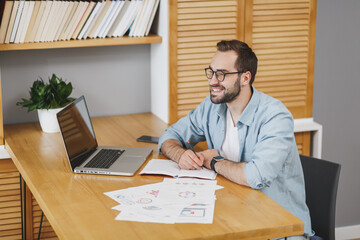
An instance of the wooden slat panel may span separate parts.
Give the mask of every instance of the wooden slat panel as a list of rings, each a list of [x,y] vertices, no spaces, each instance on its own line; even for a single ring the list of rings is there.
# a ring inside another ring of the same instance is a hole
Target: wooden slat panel
[[[303,58],[307,59],[307,53],[281,53],[283,54],[279,54],[273,55],[273,54],[258,56],[259,59],[260,57],[264,60],[282,60],[298,58]]]
[[[182,60],[197,59],[209,58],[210,56],[210,60],[213,55],[213,53],[204,53],[196,54],[192,53],[194,54],[179,54],[178,56],[178,60]]]
[[[264,43],[270,43],[272,42],[279,43],[294,42],[307,41],[309,40],[307,36],[297,36],[293,37],[287,37],[269,38],[258,38],[253,40],[253,44]]]
[[[32,219],[33,235],[36,240],[38,236],[40,223],[42,211],[35,199],[36,198],[32,197]],[[56,234],[55,232],[51,226],[45,215],[44,214],[42,225],[40,239],[58,239]]]
[[[209,13],[199,13],[195,14],[191,13],[189,14],[179,14],[178,16],[178,20],[182,20],[199,19],[208,19],[212,17],[210,16],[214,14]],[[228,12],[224,11],[225,12],[218,11],[216,14],[216,18],[225,18],[236,17],[236,13],[232,12]]]
[[[5,225],[20,224],[21,224],[21,217],[17,217],[13,218],[1,219],[1,223],[0,226]]]
[[[204,99],[208,94],[209,96],[209,92],[198,92],[194,93],[185,93],[180,95],[178,99],[178,100],[183,99],[196,98],[200,98]]]
[[[290,15],[261,15],[255,16],[253,17],[253,21],[275,21],[292,20],[304,20],[308,19],[308,15],[302,14],[292,14]]]
[[[302,69],[307,68],[307,64],[303,64],[305,63],[301,64],[286,64],[278,65],[270,66],[272,65],[263,66],[259,66],[259,71],[272,71],[279,70],[296,69]]]
[[[309,30],[309,26],[307,25],[295,25],[275,26],[267,26],[259,25],[261,26],[256,28],[252,31],[255,33],[262,32],[260,33],[270,32],[274,33],[279,32],[294,31],[298,31],[303,30],[307,31]]]
[[[21,212],[17,211],[17,212],[10,213],[6,213],[0,214],[0,220],[5,219],[15,218],[19,218],[21,222]]]
[[[279,81],[289,81],[303,79],[307,80],[306,79],[307,75],[305,74],[292,74],[294,75],[276,76],[272,75],[268,76],[264,76],[260,79],[256,79],[256,81],[254,83],[255,87],[257,85],[255,84],[266,82]]]
[[[253,9],[256,10],[264,10],[281,9],[295,9],[308,8],[308,5],[306,1],[302,3],[290,3],[274,4],[256,4],[254,1]]]
[[[0,159],[1,163],[0,165],[1,169],[0,174],[0,239],[22,239],[21,218],[21,213],[20,184],[19,173],[13,163],[11,159]]]
[[[283,82],[282,81],[272,82],[267,82],[269,81],[263,82],[257,82],[256,87],[256,88],[265,87],[283,86],[299,85],[304,84],[305,86],[306,82],[306,79],[298,79],[300,80],[295,80]]]
[[[203,64],[207,66],[208,66],[210,62],[208,60],[202,59],[196,59],[194,60],[179,60],[177,66],[191,65],[196,64]]]
[[[20,195],[20,190],[18,189],[15,189],[11,190],[6,190],[0,191],[0,197],[15,195]]]
[[[187,14],[192,13],[190,14],[207,13],[212,13],[225,12],[229,12],[233,11],[233,6],[223,6],[209,7],[205,6],[207,7],[195,8],[181,8],[177,11],[180,16],[182,16],[182,14]]]
[[[21,205],[20,201],[8,201],[6,202],[1,202],[0,205],[1,208],[16,207],[22,206]]]
[[[272,4],[277,3],[286,4],[290,2],[291,3],[308,3],[308,0],[253,0],[254,4],[254,5],[259,4]]]
[[[178,30],[177,35],[177,64],[176,68],[177,72],[176,77],[177,97],[176,95],[177,119],[184,109],[189,110],[197,106],[209,93],[208,82],[204,75],[204,68],[208,66],[216,50],[216,43],[224,39],[230,40],[235,39],[238,33],[237,25],[238,7],[239,1],[193,1],[189,2],[177,1],[177,18],[176,22]]]
[[[14,177],[2,178],[0,180],[0,185],[6,184],[10,184],[19,183],[20,181],[18,176]]]
[[[206,87],[190,88],[179,88],[178,91],[179,94],[186,93],[202,92],[207,92],[205,91],[209,92],[209,88],[207,85]]]
[[[191,31],[206,30],[210,30],[229,29],[235,29],[236,27],[236,23],[215,23],[217,24],[205,25],[194,25],[178,26],[178,33],[180,33],[186,31]]]
[[[264,22],[264,21],[253,22],[252,26],[253,26],[255,32],[258,31],[256,28],[263,28],[271,26],[271,27],[280,26],[286,27],[289,26],[289,27],[294,26],[308,26],[308,19],[304,19],[300,20],[286,20],[276,21],[272,20]]]
[[[241,30],[245,33],[245,38],[258,56],[259,62],[258,71],[254,85],[257,89],[280,99],[288,108],[295,107],[295,117],[307,117],[303,115],[297,115],[302,112],[301,107],[306,108],[312,95],[309,90],[313,83],[309,83],[309,60],[313,50],[309,48],[309,44],[315,38],[309,34],[315,28],[309,23],[314,21],[314,0],[262,0],[246,1],[221,1],[205,0],[197,1],[179,0],[172,6],[176,6],[176,47],[177,51],[176,56],[176,100],[177,115],[176,119],[187,114],[189,110],[197,106],[209,93],[208,83],[204,77],[203,68],[208,66],[215,51],[216,43],[220,40],[236,39],[236,34],[242,26],[245,22],[246,28]],[[245,18],[236,20],[235,16]],[[245,15],[241,11],[246,8]]]
[[[208,41],[212,41],[212,40],[217,42],[223,39],[225,40],[228,39],[233,39],[234,37],[233,35],[229,34],[225,35],[218,36],[216,35],[212,36],[208,36],[192,37],[186,37],[180,38],[178,39],[178,43],[201,42]],[[215,45],[216,47],[216,44]]]
[[[9,207],[7,208],[0,208],[0,214],[11,213],[17,212],[21,212],[21,207]]]
[[[252,46],[259,59],[259,66],[254,86],[259,90],[281,100],[291,111],[291,107],[301,107],[306,108],[308,95],[309,47],[309,43],[311,36],[309,35],[310,27],[310,1],[303,1],[299,2],[289,1],[269,0],[265,1],[254,0],[252,8],[252,32],[251,38]],[[304,116],[294,116],[297,117],[306,117]]]
[[[229,17],[231,18],[215,18],[201,19],[183,20],[179,20],[178,23],[179,26],[188,25],[204,24],[208,24],[227,23],[236,23],[236,18],[232,17],[234,18]]]
[[[3,240],[10,239],[8,240],[22,239],[22,234],[21,229],[10,229],[8,230],[4,230],[0,231],[0,234],[1,240]]]
[[[193,31],[179,32],[178,35],[180,37],[199,36],[216,35],[223,35],[236,34],[236,30],[234,29],[219,29],[215,30],[201,30]]]
[[[6,178],[19,177],[19,172],[11,171],[13,172],[4,172],[0,173],[0,182],[1,180],[2,179]]]
[[[278,59],[264,60],[260,63],[258,65],[259,68],[264,66],[273,65],[289,64],[296,64],[307,63],[307,59],[305,58],[292,58],[290,59]]]
[[[0,181],[1,185],[0,186],[1,191],[0,192],[0,239],[22,239],[21,220],[21,208],[20,195],[19,172],[14,172],[12,166],[6,165],[10,168],[6,169],[2,169]],[[6,170],[11,170],[7,173]]]
[[[20,201],[20,195],[12,195],[8,196],[0,197],[0,202],[15,201]]]
[[[206,81],[207,82],[203,82],[197,81],[199,82],[192,82],[182,83],[178,83],[178,87],[181,88],[191,88],[204,87],[208,87],[208,82]]]
[[[219,41],[216,39],[214,40],[209,40],[202,42],[192,42],[182,43],[178,43],[178,48],[176,49],[189,48],[194,47],[192,48],[199,47],[203,47],[207,46],[208,47],[213,47],[217,45],[215,44]]]
[[[298,147],[299,153],[305,155],[310,156],[310,152],[311,136],[311,132],[298,132],[300,133],[295,133],[295,139]]]
[[[198,2],[194,1],[188,2],[184,2],[178,1],[178,9],[185,8],[192,8],[201,7],[199,8],[206,7],[214,7],[231,6],[236,6],[236,1],[208,1]]]
[[[1,223],[0,227],[0,232],[3,231],[8,230],[21,229],[21,223],[17,223],[13,224],[6,224],[2,225]]]
[[[203,77],[205,78],[203,79],[206,79],[204,69],[209,66],[207,65],[209,64],[198,64],[196,65],[190,65],[180,66],[178,67],[178,71],[184,71],[195,70],[202,71],[204,73]],[[180,82],[180,79],[179,80]]]
[[[12,190],[17,189],[19,188],[19,184],[8,184],[4,185],[0,185],[0,191],[5,190]]]
[[[303,5],[302,8],[289,9],[281,9],[280,7],[274,6],[273,6],[272,10],[271,8],[264,10],[257,8],[253,8],[254,12],[253,11],[253,16],[264,16],[279,15],[298,14],[302,14],[307,15],[309,14],[309,10],[307,6],[306,8],[306,5]],[[256,6],[255,4],[254,6]],[[305,15],[304,17],[306,17]]]

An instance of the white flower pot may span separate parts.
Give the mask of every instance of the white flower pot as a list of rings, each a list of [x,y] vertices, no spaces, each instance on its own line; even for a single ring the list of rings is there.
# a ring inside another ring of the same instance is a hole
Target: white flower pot
[[[38,115],[40,124],[43,132],[50,133],[55,133],[60,131],[60,130],[56,115],[62,108],[59,108],[55,109],[48,109],[50,110],[42,109],[38,109]]]

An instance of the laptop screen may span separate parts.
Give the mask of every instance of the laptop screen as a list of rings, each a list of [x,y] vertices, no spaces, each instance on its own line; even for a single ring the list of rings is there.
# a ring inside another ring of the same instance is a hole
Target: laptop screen
[[[91,122],[84,96],[82,96],[76,100],[72,103],[67,106],[57,114],[57,118],[59,123],[60,129],[62,135],[66,150],[70,163],[72,169],[80,165],[96,148],[97,144],[93,128]]]

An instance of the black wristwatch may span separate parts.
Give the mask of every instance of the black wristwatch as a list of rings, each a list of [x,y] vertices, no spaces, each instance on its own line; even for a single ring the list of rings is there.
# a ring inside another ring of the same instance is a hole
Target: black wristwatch
[[[215,170],[215,165],[219,160],[223,160],[225,158],[221,156],[215,156],[217,157],[213,157],[213,159],[211,161],[210,166],[212,170],[216,173],[218,172]]]

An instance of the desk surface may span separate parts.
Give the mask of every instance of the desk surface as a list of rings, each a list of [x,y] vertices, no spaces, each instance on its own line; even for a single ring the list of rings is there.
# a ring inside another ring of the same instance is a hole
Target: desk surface
[[[134,177],[127,177],[73,174],[69,167],[61,137],[59,133],[51,134],[42,132],[38,123],[10,125],[5,126],[6,147],[14,162],[55,231],[60,239],[120,239],[174,239],[264,239],[295,235],[301,235],[303,231],[303,223],[298,219],[262,193],[252,189],[235,184],[220,176],[217,177],[218,184],[225,188],[216,191],[216,200],[213,224],[163,224],[120,221],[114,220],[118,212],[110,209],[118,204],[103,194],[105,192],[163,181],[163,176],[140,176],[138,171]],[[156,149],[157,145],[149,143],[138,143],[135,139],[142,135],[150,135],[159,136],[168,126],[151,113],[93,118],[93,124],[99,145],[139,147],[149,147],[155,149],[150,158],[161,158]]]

